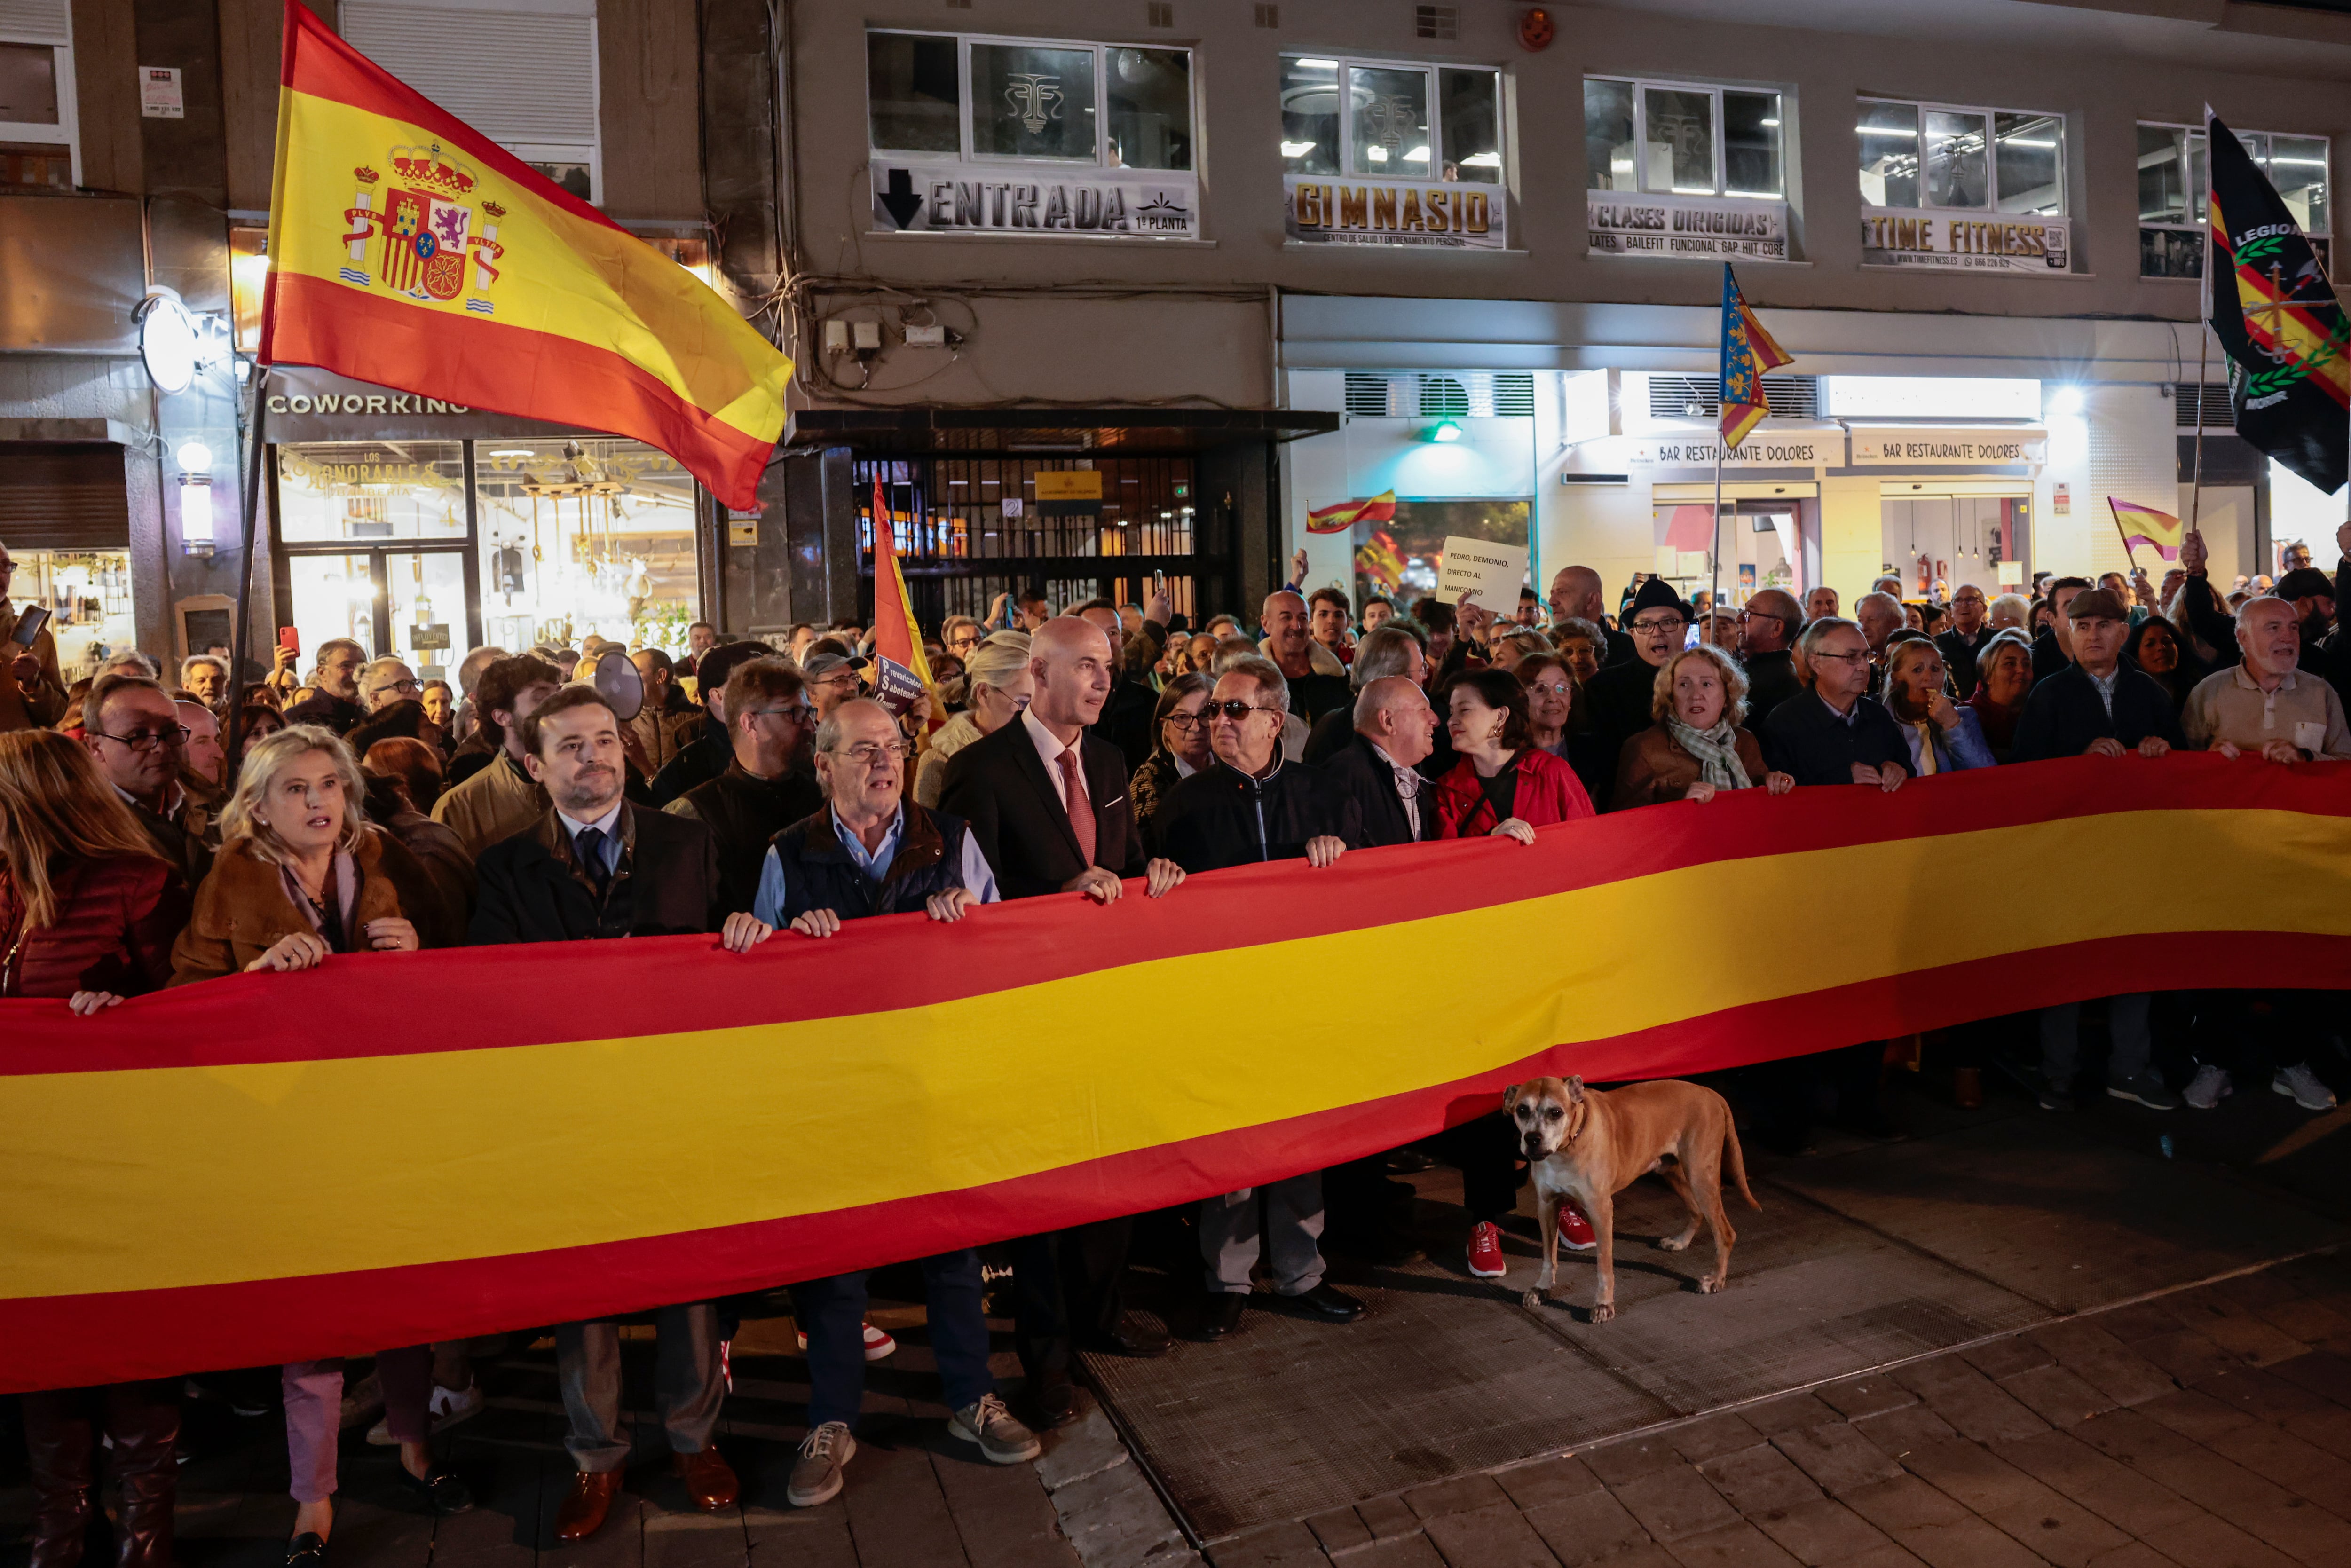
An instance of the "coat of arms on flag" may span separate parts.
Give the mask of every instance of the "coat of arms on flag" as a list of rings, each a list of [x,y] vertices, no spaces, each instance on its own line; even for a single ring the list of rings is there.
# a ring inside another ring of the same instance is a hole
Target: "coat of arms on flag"
[[[427,148],[394,147],[387,157],[395,183],[384,188],[382,207],[374,206],[375,190],[382,176],[365,164],[352,171],[359,188],[344,216],[350,263],[340,269],[340,280],[368,288],[379,282],[394,292],[421,302],[448,302],[466,292],[469,269],[475,292],[465,308],[476,314],[495,313],[487,290],[499,273],[495,262],[505,254],[496,236],[507,209],[479,196],[479,175],[464,164],[444,158],[438,144]],[[371,246],[376,251],[373,275],[367,267]]]

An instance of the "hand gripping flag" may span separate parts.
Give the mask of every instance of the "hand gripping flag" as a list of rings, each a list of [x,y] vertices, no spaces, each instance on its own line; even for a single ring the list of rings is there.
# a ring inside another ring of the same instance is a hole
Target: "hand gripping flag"
[[[2210,257],[2208,309],[2210,329],[2230,357],[2231,402],[2238,435],[2329,495],[2343,486],[2351,463],[2351,365],[2346,365],[2351,325],[2296,219],[2237,139],[2208,109]]]
[[[2177,560],[2185,533],[2180,518],[2153,508],[2109,497],[2109,504],[2129,555],[2137,544],[2148,544],[2166,561]]]
[[[641,439],[671,455],[730,507],[754,507],[758,480],[781,432],[790,362],[713,289],[359,54],[301,5],[287,1],[260,361],[311,365],[401,391],[490,411]]]
[[[1770,335],[1744,300],[1729,264],[1724,264],[1719,378],[1719,429],[1726,450],[1734,450],[1769,413],[1762,384],[1764,373],[1792,361]]]
[[[1352,499],[1309,512],[1308,533],[1322,535],[1344,532],[1359,522],[1384,523],[1394,519],[1396,493],[1392,489],[1369,499]]]

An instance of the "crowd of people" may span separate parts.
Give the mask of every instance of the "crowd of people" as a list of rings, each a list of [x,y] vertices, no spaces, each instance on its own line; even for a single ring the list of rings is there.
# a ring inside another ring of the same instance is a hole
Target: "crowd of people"
[[[1189,626],[1170,606],[1004,595],[981,617],[948,616],[926,649],[935,688],[910,706],[876,700],[871,632],[852,623],[733,641],[697,624],[685,657],[600,642],[469,653],[452,685],[339,639],[245,683],[211,653],[172,670],[129,652],[68,687],[46,632],[21,639],[0,547],[0,996],[56,998],[84,1017],[171,986],[336,965],[355,953],[700,932],[738,955],[771,940],[825,940],[852,920],[902,912],[952,925],[1002,899],[1174,897],[1194,873],[1291,859],[1310,876],[1362,850],[1484,835],[1532,845],[1539,830],[1607,811],[1827,787],[1915,789],[1944,773],[2094,754],[2131,768],[2186,747],[2295,768],[2350,758],[2351,643],[2334,618],[2351,584],[2351,524],[2335,578],[2303,565],[2270,584],[2216,590],[2194,536],[2167,580],[2043,576],[2027,596],[1966,583],[1926,603],[1883,578],[1844,615],[1834,589],[1757,591],[1736,609],[1688,602],[1665,579],[1641,579],[1610,610],[1598,572],[1573,564],[1503,610],[1303,589],[1303,561],[1248,626],[1229,613]],[[1395,1154],[1208,1198],[1190,1215],[1204,1288],[1189,1336],[1211,1343],[1241,1332],[1259,1280],[1295,1313],[1343,1325],[1366,1308],[1325,1278],[1325,1233],[1391,1260],[1412,1251],[1391,1174],[1437,1157],[1461,1170],[1469,1274],[1503,1274],[1502,1229],[1525,1176],[1499,1114]],[[2044,1108],[2074,1105],[2085,1010],[2106,1022],[2105,1092],[2159,1111],[2213,1108],[2241,1078],[2320,1111],[2335,1101],[2310,1058],[2331,1040],[2332,1012],[2281,975],[2278,988],[2126,995],[1946,1032],[1955,1094],[1980,1104],[1982,1069],[2020,1041]],[[1071,1419],[1076,1351],[1156,1357],[1174,1342],[1121,1299],[1134,1222],[1121,1218],[1010,1242],[1009,1294],[1023,1377],[1017,1416],[989,1374],[980,1255],[967,1248],[921,1260],[930,1333],[954,1435],[998,1464],[1034,1458],[1039,1430]],[[33,1568],[74,1568],[108,1481],[125,1568],[170,1562],[178,1381],[26,1395],[23,1413],[36,1498]],[[811,1392],[788,1500],[813,1506],[842,1488],[868,1365],[893,1344],[866,1316],[866,1276],[853,1272],[789,1287]],[[657,1312],[656,1400],[679,1477],[704,1508],[735,1502],[739,1482],[713,1443],[738,1303],[697,1301]],[[373,1360],[384,1443],[421,1508],[453,1513],[472,1499],[432,1439],[482,1407],[463,1343],[386,1347]],[[575,1479],[554,1528],[569,1542],[603,1524],[629,1458],[617,1321],[554,1328]],[[1796,1153],[1822,1114],[1865,1136],[1892,1132],[1878,1099],[1890,1042],[1868,1042],[1730,1075],[1753,1137]],[[319,1568],[329,1552],[340,1437],[351,1397],[332,1359],[277,1368],[297,1514],[287,1563]],[[643,705],[616,708],[610,661],[628,663]],[[1566,1244],[1590,1246],[1590,1228],[1568,1210]]]

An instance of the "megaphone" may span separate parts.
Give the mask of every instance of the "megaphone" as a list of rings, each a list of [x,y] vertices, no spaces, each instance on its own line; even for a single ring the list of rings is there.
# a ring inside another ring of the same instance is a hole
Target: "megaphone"
[[[598,653],[592,660],[582,660],[575,670],[574,682],[590,685],[603,697],[622,722],[626,723],[637,716],[643,706],[644,693],[642,677],[624,650],[611,649]]]

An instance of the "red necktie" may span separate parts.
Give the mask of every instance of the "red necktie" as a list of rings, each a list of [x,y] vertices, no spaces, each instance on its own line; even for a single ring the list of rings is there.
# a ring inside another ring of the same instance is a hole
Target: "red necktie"
[[[1075,745],[1063,748],[1057,759],[1061,772],[1066,807],[1081,856],[1089,866],[1094,863],[1097,837],[1095,818],[1087,796]]]

